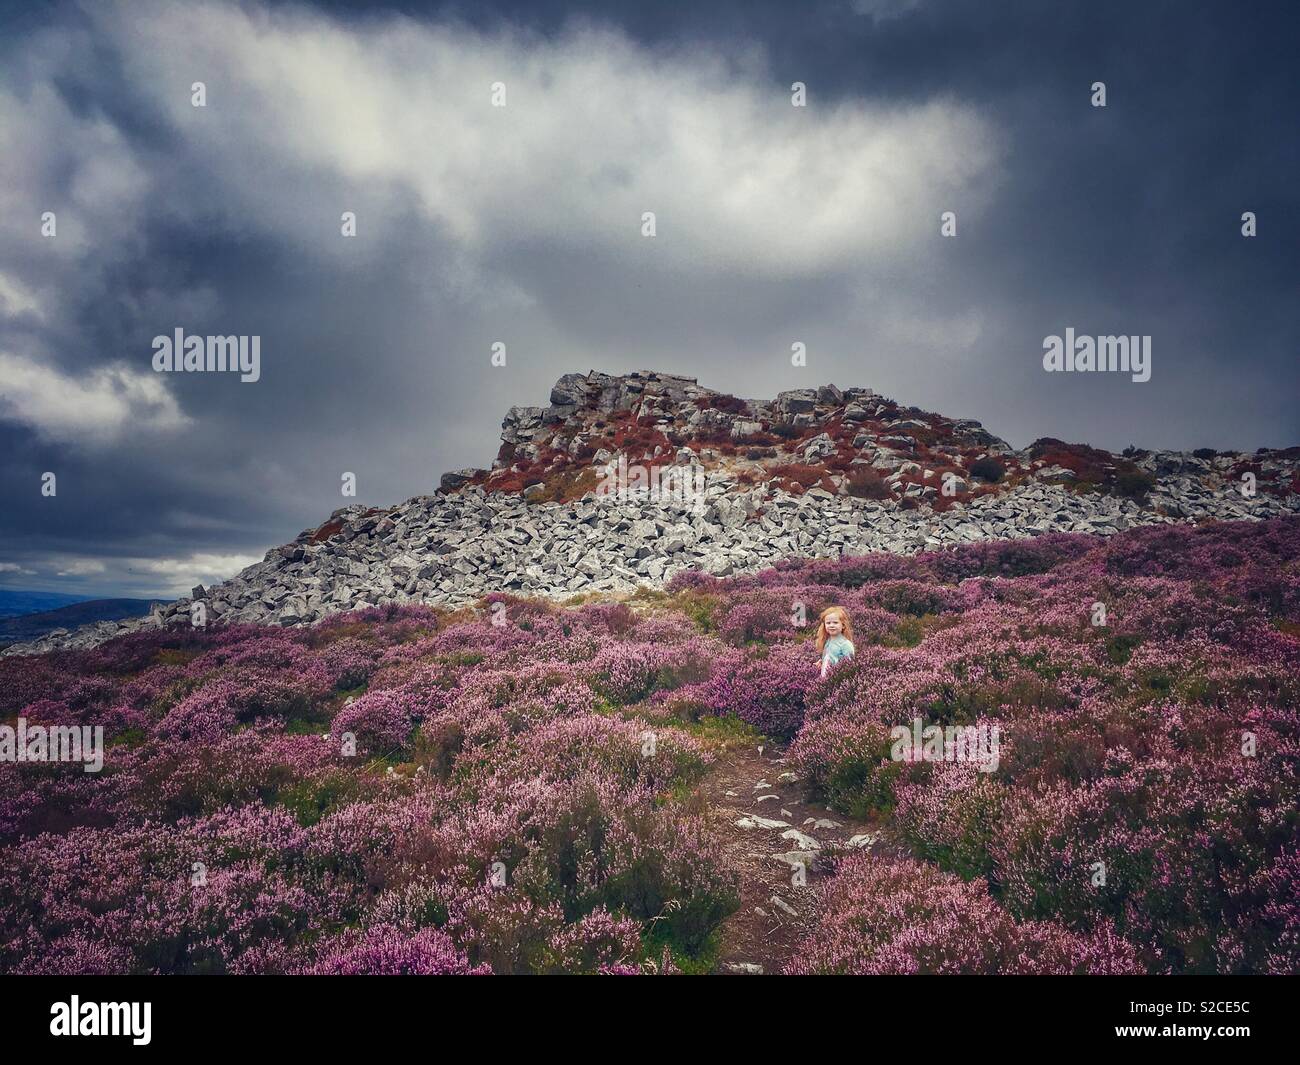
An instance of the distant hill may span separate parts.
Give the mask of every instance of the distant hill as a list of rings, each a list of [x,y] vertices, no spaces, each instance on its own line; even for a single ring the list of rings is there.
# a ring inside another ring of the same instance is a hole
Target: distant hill
[[[72,629],[100,621],[129,619],[147,615],[154,600],[123,598],[78,600],[73,603],[16,617],[9,616],[0,621],[0,646],[37,639],[56,629]],[[47,593],[4,593],[37,596]],[[55,596],[64,599],[69,597]]]
[[[0,589],[0,619],[13,618],[54,609],[76,603],[86,602],[93,597],[52,592]]]

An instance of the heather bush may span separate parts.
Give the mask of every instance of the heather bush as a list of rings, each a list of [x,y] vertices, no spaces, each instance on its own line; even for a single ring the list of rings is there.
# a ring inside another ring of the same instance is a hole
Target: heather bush
[[[938,763],[914,774],[896,789],[897,799],[894,822],[900,837],[918,857],[934,862],[966,879],[992,877],[995,872],[990,849],[1001,818],[1007,790],[996,774],[983,773],[970,764]]]
[[[344,638],[331,643],[321,650],[320,657],[329,675],[334,688],[340,690],[355,689],[365,684],[377,668],[379,648],[353,638]]]
[[[676,950],[697,951],[734,904],[734,886],[705,825],[664,801],[698,778],[711,756],[687,735],[645,721],[596,716],[592,683],[641,684],[646,691],[705,680],[715,656],[688,622],[630,617],[630,610],[589,609],[562,617],[510,603],[517,624],[501,627],[478,621],[441,626],[435,617],[396,611],[304,631],[249,630],[203,633],[172,651],[163,640],[129,641],[123,659],[111,644],[95,660],[153,663],[122,685],[115,670],[81,678],[35,668],[25,704],[34,720],[114,723],[124,737],[99,776],[69,765],[0,766],[0,840],[8,840],[0,920],[0,969],[16,972],[284,972],[641,971],[651,949],[641,936],[653,924]],[[262,818],[260,832],[222,843],[239,818]],[[496,861],[509,867],[510,887],[484,891]],[[342,733],[357,736],[359,758],[343,754]],[[396,776],[370,766],[373,754],[396,764]],[[341,706],[334,691],[370,687]],[[205,871],[202,885],[190,883],[196,861]],[[640,627],[651,640],[624,644]],[[37,875],[42,867],[67,869],[66,875]]]
[[[1300,702],[1300,645],[1277,616],[1291,601],[1277,590],[1283,555],[1294,541],[1293,521],[1282,528],[1242,527],[1261,549],[1234,549],[1232,528],[1149,530],[1099,543],[1084,537],[1039,538],[1021,555],[1002,545],[916,560],[946,577],[1002,568],[1009,560],[1028,573],[987,583],[965,579],[955,599],[934,588],[951,622],[910,647],[872,651],[809,693],[805,719],[789,754],[813,794],[858,817],[889,812],[898,838],[921,858],[990,886],[993,898],[1019,920],[1054,920],[1084,935],[1116,929],[1152,971],[1258,972],[1296,966],[1293,915],[1284,891],[1295,841],[1300,785],[1290,754],[1300,741],[1291,707]],[[1003,735],[1000,769],[986,775],[967,765],[898,764],[889,757],[888,726],[916,718],[935,724],[998,723]],[[1108,604],[1108,625],[1090,624],[1091,603]],[[862,588],[878,603],[892,583],[878,580]],[[1243,730],[1250,730],[1260,750],[1243,758]],[[1097,862],[1106,865],[1105,886],[1091,884]],[[1202,558],[1195,572],[1185,564],[1188,552]]]
[[[922,616],[928,614],[939,614],[948,608],[955,596],[950,590],[942,586],[915,580],[888,580],[877,582],[864,592],[863,599],[870,605],[874,605],[896,615]]]
[[[987,541],[961,545],[955,548],[923,555],[917,559],[917,564],[942,581],[954,581],[976,576],[995,577],[1019,577],[1046,573],[1066,562],[1082,558],[1095,548],[1096,542],[1089,537],[1073,534],[1053,533],[1026,539]]]
[[[1143,972],[1133,947],[1106,929],[1090,935],[1079,935],[1053,922],[1017,923],[992,900],[983,881],[968,882],[916,862],[862,856],[845,859],[825,892],[816,930],[798,947],[788,974],[898,975],[905,974],[1115,974]]]
[[[303,630],[227,627],[141,632],[86,651],[0,660],[0,714],[37,723],[104,725],[108,745],[103,773],[59,763],[0,763],[0,971],[20,973],[171,972],[667,972],[703,950],[738,898],[727,851],[695,798],[727,716],[789,745],[786,761],[813,797],[857,818],[885,818],[892,843],[920,861],[849,858],[831,879],[796,972],[1288,972],[1300,969],[1300,628],[1300,519],[1222,525],[1149,527],[1107,538],[1055,535],[918,554],[790,562],[744,577],[677,576],[669,594],[563,609],[503,595],[454,615],[410,606],[361,610]],[[894,761],[888,730],[916,719],[938,725],[997,724],[1003,739],[995,773],[954,762]],[[832,601],[846,606],[854,620],[858,656],[820,680],[816,650],[792,613],[801,602],[809,618]],[[357,736],[358,756],[344,754],[342,732]]]
[[[846,479],[846,489],[849,495],[859,498],[881,500],[893,497],[889,483],[875,470],[867,466],[859,466],[852,469]]]
[[[845,714],[812,719],[805,724],[791,750],[791,760],[802,777],[810,795],[849,815],[860,818],[888,812],[895,805],[893,783],[905,767],[890,759],[889,726],[863,715]]]
[[[781,737],[792,737],[802,723],[806,694],[819,674],[819,663],[814,649],[799,643],[774,645],[760,657],[748,658],[734,669],[719,670],[707,681],[678,694],[697,700],[712,713],[733,715],[771,735]]]
[[[363,934],[347,933],[321,950],[322,959],[302,971],[315,975],[452,975],[485,974],[491,971],[486,966],[472,967],[447,935],[432,929],[422,929],[411,934],[389,926],[379,925],[367,929]]]
[[[330,731],[337,738],[349,733],[355,736],[359,750],[378,755],[395,755],[408,748],[414,726],[425,715],[425,707],[420,700],[404,689],[370,691],[342,708],[333,718]]]
[[[793,612],[792,603],[785,590],[763,590],[732,598],[718,629],[719,636],[735,646],[756,641],[765,641],[794,634],[797,630],[792,621]],[[807,610],[815,618],[816,610]]]
[[[986,456],[972,462],[968,468],[971,475],[989,483],[998,483],[1006,473],[1005,467],[1000,461],[990,456]]]
[[[591,666],[598,690],[617,703],[628,704],[639,702],[660,691],[670,691],[688,683],[698,682],[708,677],[712,660],[711,648],[696,639],[680,643],[626,641],[607,645],[592,659]]]

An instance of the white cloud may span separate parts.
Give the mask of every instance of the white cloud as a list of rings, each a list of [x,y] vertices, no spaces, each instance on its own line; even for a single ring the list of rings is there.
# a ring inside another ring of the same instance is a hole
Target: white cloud
[[[333,178],[372,204],[390,192],[410,198],[461,250],[487,254],[521,243],[604,253],[671,270],[780,278],[869,269],[914,257],[933,245],[939,211],[953,208],[973,216],[984,203],[1001,154],[995,128],[974,110],[947,99],[914,105],[829,102],[811,86],[809,107],[791,107],[788,82],[752,63],[740,69],[707,52],[658,55],[614,32],[585,29],[551,39],[392,19],[345,25],[306,10],[274,11],[208,3],[92,9],[105,32],[116,40],[133,81],[148,87],[190,149],[239,199],[232,213],[303,242],[338,225],[303,193]],[[191,107],[188,86],[196,79],[207,83],[208,107]],[[659,236],[652,241],[640,236],[641,212],[656,212]],[[508,107],[490,106],[490,85],[506,85]],[[371,212],[359,225],[383,226],[382,212]]]
[[[71,561],[62,563],[60,568],[56,569],[56,575],[60,577],[75,577],[99,575],[105,573],[107,568],[104,562],[99,560],[86,558],[79,558]]]
[[[922,5],[922,0],[853,0],[852,8],[855,13],[869,18],[876,22],[883,22],[901,18],[919,9]]]
[[[127,429],[172,430],[187,424],[187,419],[161,379],[150,372],[140,372],[120,364],[100,367],[77,377],[21,356],[0,352],[0,418],[29,426],[45,438],[61,442],[95,442],[113,439]]]
[[[106,261],[126,259],[140,252],[144,235],[139,218],[159,206],[154,198],[154,174],[162,169],[158,163],[140,158],[128,138],[95,108],[83,113],[73,110],[51,80],[90,61],[77,50],[94,47],[91,41],[72,33],[57,51],[42,47],[52,34],[37,38],[27,60],[37,81],[29,90],[15,91],[6,83],[0,89],[0,200],[3,267],[11,273],[17,269],[40,271],[55,264],[84,268],[89,254]],[[45,236],[42,231],[45,211],[55,215],[56,236]]]
[[[41,305],[35,294],[16,278],[0,273],[0,312],[9,315],[32,314],[38,318],[44,318],[44,313]]]
[[[196,583],[210,584],[228,579],[249,566],[261,560],[261,556],[234,554],[196,553],[185,557],[164,559],[132,559],[129,564],[133,570],[142,571],[164,578],[177,590],[176,594],[187,594]]]
[[[231,578],[247,567],[261,560],[261,556],[212,552],[195,552],[171,558],[118,556],[99,558],[81,555],[56,555],[30,561],[38,570],[14,563],[0,563],[0,572],[33,575],[38,572],[52,573],[59,578],[84,578],[75,587],[84,594],[175,598],[188,595],[196,584],[213,585]]]

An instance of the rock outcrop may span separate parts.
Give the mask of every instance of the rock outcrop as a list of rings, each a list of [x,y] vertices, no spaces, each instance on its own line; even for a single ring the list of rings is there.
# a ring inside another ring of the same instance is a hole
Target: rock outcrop
[[[339,611],[401,603],[461,605],[494,591],[559,599],[580,592],[614,593],[659,586],[688,568],[719,575],[759,570],[787,557],[830,557],[874,551],[913,552],[991,538],[1027,537],[1055,531],[1109,534],[1143,523],[1268,518],[1300,511],[1300,449],[1243,454],[1136,451],[1119,455],[1046,438],[1018,451],[971,420],[955,420],[900,405],[865,388],[823,387],[782,392],[772,401],[742,400],[700,387],[693,378],[643,372],[621,376],[593,373],[562,376],[551,391],[548,407],[512,407],[503,424],[501,449],[491,470],[461,470],[443,475],[439,491],[386,509],[347,506],[235,577],[137,619],[102,623],[6,649],[7,654],[94,645],[117,634],[157,625],[190,624],[192,601],[202,599],[205,623],[307,624]]]

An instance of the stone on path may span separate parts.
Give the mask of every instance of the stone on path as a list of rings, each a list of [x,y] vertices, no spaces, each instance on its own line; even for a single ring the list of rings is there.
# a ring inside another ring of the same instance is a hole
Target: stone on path
[[[781,833],[781,838],[790,840],[800,849],[809,851],[821,849],[821,844],[815,839],[793,828],[791,828]]]
[[[798,916],[797,911],[778,895],[773,895],[770,900],[772,904],[790,916]]]
[[[770,856],[793,869],[802,867],[806,869],[811,866],[817,856],[816,851],[798,850],[792,850]]]
[[[760,828],[772,830],[782,828],[790,828],[788,822],[760,817],[759,815],[750,814],[735,820],[735,825],[743,829]]]

